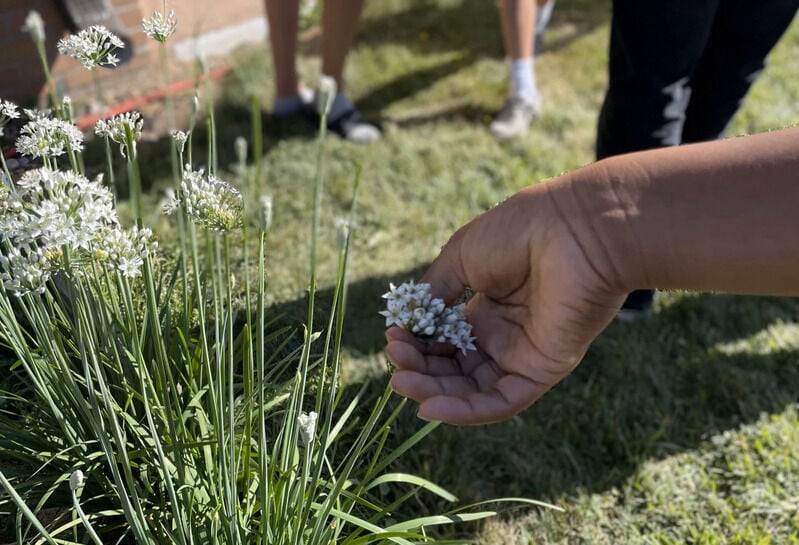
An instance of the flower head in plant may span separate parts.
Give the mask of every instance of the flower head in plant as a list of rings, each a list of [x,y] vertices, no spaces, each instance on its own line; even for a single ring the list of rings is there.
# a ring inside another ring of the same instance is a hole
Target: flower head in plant
[[[316,412],[312,411],[309,413],[302,412],[296,419],[299,430],[299,436],[302,446],[306,447],[312,443],[315,433],[318,416]]]
[[[173,200],[165,204],[165,210],[168,214],[180,206],[194,222],[209,229],[221,231],[228,231],[241,227],[243,222],[243,199],[241,193],[229,184],[211,175],[206,175],[203,169],[193,170],[189,164],[184,169],[180,190]]]
[[[20,136],[16,143],[16,148],[20,153],[37,157],[52,157],[59,156],[65,153],[67,147],[74,151],[80,151],[83,147],[83,134],[72,124],[62,120],[41,116],[33,119],[22,128]]]
[[[39,42],[43,42],[45,39],[45,29],[43,20],[40,14],[36,10],[31,10],[26,17],[23,26],[23,30],[29,33],[34,41]]]
[[[174,10],[167,13],[155,12],[148,18],[142,19],[142,27],[145,33],[153,39],[161,43],[165,43],[170,36],[175,32],[177,24],[174,15]]]
[[[143,121],[139,112],[134,111],[117,115],[107,120],[98,120],[95,125],[95,135],[107,137],[120,145],[120,150],[123,157],[127,157],[131,152],[129,148],[129,140],[133,146],[131,157],[135,156],[136,148],[136,143],[141,136],[141,132],[143,127]]]
[[[20,116],[16,105],[10,101],[4,100],[0,100],[0,137],[3,133],[3,128],[7,123],[11,119],[19,118]]]
[[[387,305],[387,309],[379,313],[386,318],[386,327],[394,325],[406,329],[424,341],[445,342],[452,344],[463,352],[476,349],[471,334],[471,326],[465,319],[465,305],[461,304],[448,308],[442,299],[432,297],[430,284],[410,281],[397,286],[390,284],[390,291],[383,295]]]
[[[31,120],[35,120],[49,117],[52,115],[52,111],[50,108],[40,109],[33,109],[23,108],[24,114]]]
[[[178,153],[183,153],[185,145],[188,139],[188,134],[183,131],[173,129],[170,134],[175,144]]]
[[[6,122],[10,119],[19,118],[20,116],[17,105],[9,101],[5,100],[0,100],[0,124],[4,124]]]
[[[105,27],[100,25],[95,25],[60,40],[57,45],[59,53],[75,58],[87,69],[91,70],[98,66],[105,65],[114,66],[120,61],[112,52],[124,47],[123,41]]]
[[[110,191],[102,186],[100,178],[91,181],[76,173],[41,168],[26,172],[17,183],[14,192],[0,187],[0,248],[4,248],[4,255],[0,256],[0,279],[8,289],[19,295],[31,292],[42,292],[47,282],[55,271],[68,269],[72,273],[83,274],[89,270],[88,263],[96,263],[107,269],[118,270],[123,276],[132,277],[137,275],[145,257],[152,251],[151,234],[148,230],[123,231],[120,227]]]

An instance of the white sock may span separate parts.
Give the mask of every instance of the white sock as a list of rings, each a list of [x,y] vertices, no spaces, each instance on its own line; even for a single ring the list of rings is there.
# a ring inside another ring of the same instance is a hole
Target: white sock
[[[529,57],[528,58],[512,60],[510,66],[511,92],[512,96],[518,97],[531,104],[539,105],[540,98],[536,84],[533,58]]]

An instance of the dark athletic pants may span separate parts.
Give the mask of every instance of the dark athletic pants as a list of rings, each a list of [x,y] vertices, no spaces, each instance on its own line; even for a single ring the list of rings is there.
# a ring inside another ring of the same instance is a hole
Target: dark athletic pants
[[[596,150],[597,159],[629,152],[714,139],[721,137],[752,84],[764,67],[766,56],[784,33],[799,8],[799,0],[614,0],[610,43],[609,84],[598,122]],[[636,297],[651,298],[652,292],[634,293],[628,301]]]

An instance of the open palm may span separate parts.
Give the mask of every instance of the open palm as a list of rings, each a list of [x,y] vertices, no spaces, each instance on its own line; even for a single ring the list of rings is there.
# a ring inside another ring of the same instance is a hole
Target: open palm
[[[388,329],[386,353],[397,367],[390,383],[397,392],[420,403],[419,414],[422,418],[457,424],[478,424],[508,419],[531,404],[574,369],[595,337],[612,319],[624,299],[624,293],[609,288],[596,264],[589,262],[567,220],[560,215],[543,187],[537,186],[520,193],[477,218],[457,231],[421,280],[431,284],[434,295],[451,302],[468,287],[476,293],[467,306],[467,316],[473,327],[477,350],[464,354],[448,346],[423,344],[407,331],[397,328]]]

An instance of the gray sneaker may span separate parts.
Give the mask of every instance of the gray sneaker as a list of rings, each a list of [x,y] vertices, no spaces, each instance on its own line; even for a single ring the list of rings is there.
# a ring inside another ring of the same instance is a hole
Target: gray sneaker
[[[494,137],[501,139],[508,139],[518,137],[524,135],[527,131],[533,120],[539,116],[539,109],[538,105],[524,100],[518,97],[512,96],[506,100],[502,108],[490,125],[489,128]]]

